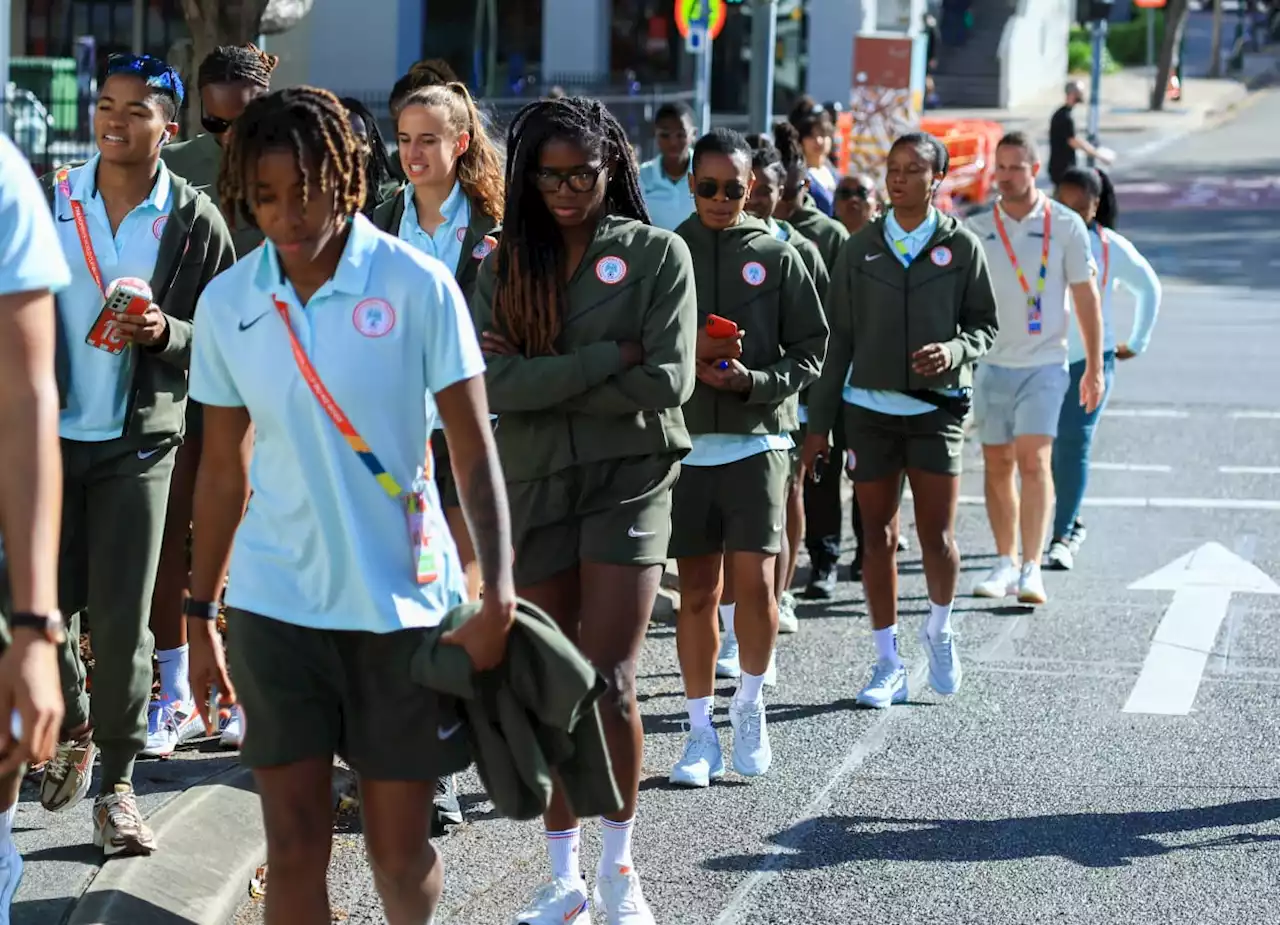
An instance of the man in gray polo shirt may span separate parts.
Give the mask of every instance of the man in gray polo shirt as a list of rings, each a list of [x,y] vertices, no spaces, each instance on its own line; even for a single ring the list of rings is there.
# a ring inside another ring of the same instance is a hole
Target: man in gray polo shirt
[[[1100,302],[1087,230],[1079,216],[1035,188],[1040,162],[1034,143],[1022,132],[1005,135],[996,151],[996,180],[1002,197],[991,212],[975,216],[968,225],[983,243],[997,298],[999,329],[994,346],[979,365],[974,377],[974,405],[984,452],[986,505],[999,560],[989,575],[974,587],[974,596],[996,599],[1015,593],[1021,603],[1042,604],[1047,600],[1040,568],[1052,505],[1051,451],[1063,400],[1078,401],[1092,411],[1103,395],[1102,326]],[[1068,328],[1073,302],[1086,352],[1086,368],[1078,396],[1068,396]],[[1022,550],[1021,566],[1018,557],[1019,533]],[[1015,476],[1021,479],[1020,495]]]

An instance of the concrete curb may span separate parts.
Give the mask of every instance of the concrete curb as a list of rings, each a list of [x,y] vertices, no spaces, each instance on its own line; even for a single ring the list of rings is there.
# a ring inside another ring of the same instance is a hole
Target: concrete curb
[[[247,894],[247,885],[266,854],[265,832],[250,770],[238,767],[190,788],[148,819],[161,846],[150,858],[113,859],[105,863],[73,909],[66,925],[224,925],[235,915]]]

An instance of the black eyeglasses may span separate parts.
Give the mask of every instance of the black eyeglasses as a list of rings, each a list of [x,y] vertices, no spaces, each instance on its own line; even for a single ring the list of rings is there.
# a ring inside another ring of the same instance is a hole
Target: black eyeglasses
[[[532,174],[536,186],[541,192],[548,193],[558,192],[562,186],[567,184],[572,192],[585,193],[593,191],[597,185],[603,166],[596,166],[564,172],[547,169],[539,169]]]
[[[206,114],[201,116],[201,123],[206,132],[215,136],[219,136],[227,132],[230,128],[232,124],[232,120],[228,120]]]
[[[184,85],[176,70],[161,59],[147,55],[113,54],[108,57],[106,73],[107,77],[119,74],[132,74],[142,78],[147,86],[165,90],[173,94],[180,106],[185,96]]]
[[[713,179],[698,180],[695,186],[695,193],[698,198],[712,200],[722,191],[727,201],[740,201],[747,195],[747,188],[740,180],[731,180],[723,184]]]
[[[873,190],[866,187],[858,186],[839,186],[836,191],[836,198],[842,200],[847,200],[858,199],[864,201],[869,201],[873,194]]]

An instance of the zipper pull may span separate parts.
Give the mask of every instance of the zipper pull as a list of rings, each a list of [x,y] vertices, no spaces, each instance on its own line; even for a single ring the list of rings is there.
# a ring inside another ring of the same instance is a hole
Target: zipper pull
[[[428,484],[424,467],[420,466],[416,470],[415,476],[411,484],[411,490],[414,494],[419,495],[426,492]]]

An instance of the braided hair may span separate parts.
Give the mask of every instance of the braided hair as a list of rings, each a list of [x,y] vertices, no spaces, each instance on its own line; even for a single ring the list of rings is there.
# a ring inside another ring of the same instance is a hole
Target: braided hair
[[[639,169],[627,135],[615,116],[599,101],[578,97],[531,102],[518,112],[508,129],[506,178],[507,206],[497,255],[494,318],[499,328],[526,356],[555,355],[568,296],[562,273],[565,244],[562,235],[541,194],[529,180],[538,168],[540,151],[553,138],[581,145],[591,156],[600,158],[610,169],[603,207],[604,213],[651,223],[639,185]]]
[[[228,142],[220,168],[219,189],[222,210],[229,223],[234,223],[238,215],[253,227],[258,227],[251,208],[250,184],[259,159],[267,151],[285,149],[294,155],[303,180],[304,202],[312,179],[317,180],[322,192],[335,194],[337,207],[343,215],[353,215],[362,208],[366,194],[366,179],[361,148],[350,126],[347,111],[335,95],[326,90],[305,86],[297,86],[254,98],[237,121],[235,130]]]
[[[338,100],[346,109],[349,115],[357,117],[364,124],[370,150],[366,167],[366,194],[369,199],[368,207],[377,205],[376,199],[383,188],[395,182],[396,174],[388,153],[388,147],[381,132],[377,119],[364,103],[353,97],[343,97]]]
[[[279,62],[278,56],[268,54],[250,42],[243,45],[219,46],[202,60],[197,73],[197,85],[200,89],[213,84],[249,83],[262,88],[269,88],[272,74]]]

